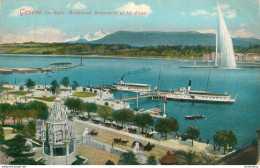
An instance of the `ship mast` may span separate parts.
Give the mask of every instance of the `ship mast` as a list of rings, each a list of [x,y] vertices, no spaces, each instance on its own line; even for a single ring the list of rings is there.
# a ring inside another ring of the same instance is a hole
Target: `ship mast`
[[[216,45],[215,58],[215,67],[219,66],[218,65],[217,61],[218,59],[217,60],[218,50],[218,32],[216,32]]]

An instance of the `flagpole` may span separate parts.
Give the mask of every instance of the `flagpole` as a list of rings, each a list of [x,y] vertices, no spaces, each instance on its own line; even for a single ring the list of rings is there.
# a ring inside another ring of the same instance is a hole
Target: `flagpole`
[[[164,112],[163,117],[166,117],[165,108],[165,104],[167,103],[165,95],[164,96],[163,100],[164,98],[163,102],[164,100]]]
[[[137,110],[138,108],[138,92],[137,94]]]
[[[164,112],[163,117],[166,117],[165,108],[165,102],[164,104]]]

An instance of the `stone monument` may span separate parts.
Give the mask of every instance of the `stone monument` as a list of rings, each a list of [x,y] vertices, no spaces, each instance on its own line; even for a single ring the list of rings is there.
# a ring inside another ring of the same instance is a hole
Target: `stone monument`
[[[46,164],[49,165],[71,165],[76,159],[75,154],[76,156],[75,130],[73,121],[69,121],[67,117],[67,112],[66,108],[63,104],[61,99],[57,98],[54,105],[51,109],[50,112],[49,117],[46,123],[43,122],[41,129],[41,140],[43,143],[43,159],[46,160]]]

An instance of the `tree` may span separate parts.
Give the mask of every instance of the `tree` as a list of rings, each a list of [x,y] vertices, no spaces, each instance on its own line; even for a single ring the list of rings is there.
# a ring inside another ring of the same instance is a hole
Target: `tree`
[[[36,134],[36,125],[34,121],[30,121],[28,125],[27,125],[25,129],[28,136],[32,138],[34,138]]]
[[[124,122],[129,122],[133,121],[135,116],[134,113],[131,109],[120,109],[122,110],[115,111],[113,114],[115,120],[123,123],[122,124],[123,126]]]
[[[115,165],[115,163],[113,161],[109,160],[104,164],[107,165]]]
[[[137,162],[137,158],[136,158],[134,153],[130,151],[122,153],[121,157],[118,163],[120,165],[139,165],[138,160]]]
[[[38,101],[34,100],[36,101],[32,101],[28,103],[27,108],[29,110],[36,110],[38,113],[37,118],[41,119],[42,120],[47,120],[49,114],[48,112],[48,108],[47,104],[46,104],[42,102]],[[35,118],[35,113],[36,113],[35,111],[31,111],[30,115],[35,119],[34,116]]]
[[[155,156],[151,155],[152,156],[149,156],[147,160],[146,165],[157,165],[157,162]]]
[[[69,77],[65,77],[61,80],[60,84],[66,87],[70,86],[69,85]]]
[[[154,120],[152,116],[150,114],[146,113],[144,114],[142,114],[136,115],[135,120],[135,124],[140,127],[142,128],[142,132],[143,134],[143,129],[153,125],[154,124]]]
[[[33,89],[34,88],[36,83],[34,83],[36,82],[30,79],[32,78],[29,78],[26,82],[26,87],[30,89],[29,90]]]
[[[235,135],[232,131],[220,131],[222,132],[217,132],[215,136],[213,137],[214,139],[215,144],[220,145],[218,146],[223,146],[224,148],[224,155],[226,150],[226,149],[229,144],[230,147],[234,147],[237,143],[237,139]]]
[[[105,121],[108,117],[113,115],[113,109],[112,109],[109,107],[104,106],[100,106],[98,111],[100,118],[101,116],[104,120],[105,123]]]
[[[19,121],[19,123],[23,124],[23,118],[26,117],[27,105],[26,103],[17,103],[13,105],[13,110],[15,114]]]
[[[11,110],[11,105],[8,103],[4,103],[0,104],[0,119],[2,123],[3,126],[5,123],[5,119],[6,121],[7,117],[9,114]]]
[[[191,151],[185,152],[187,151],[177,151],[176,150],[175,155],[180,161],[181,159],[181,163],[184,165],[196,165],[197,163],[195,160],[197,156],[197,154],[195,152]]]
[[[72,98],[68,98],[66,99],[64,104],[68,107],[69,110],[73,110],[71,111],[74,113],[74,117],[77,110],[78,111],[85,109],[84,108],[84,103],[81,99],[77,98],[78,99]]]
[[[5,133],[3,127],[0,127],[0,144],[2,144],[5,140]]]
[[[177,132],[179,129],[179,125],[176,119],[172,118],[165,118],[167,119],[162,119],[158,120],[157,124],[156,125],[156,130],[162,134],[164,133],[165,134],[165,138],[167,141],[168,137],[168,133],[173,132]]]
[[[15,104],[13,105],[11,105],[11,110],[9,116],[12,117],[14,125],[16,122],[16,120],[18,115],[17,114],[17,110]]]
[[[43,162],[42,161],[36,162],[32,157],[36,154],[29,151],[31,151],[31,147],[25,145],[26,141],[26,139],[21,135],[16,135],[13,139],[7,140],[4,144],[8,147],[2,147],[2,152],[4,152],[7,157],[13,157],[11,158],[15,159],[8,164],[17,165],[36,165],[43,164]]]
[[[85,103],[85,109],[87,113],[88,111],[88,119],[90,119],[90,112],[92,112],[96,113],[98,109],[97,105],[94,103]]]
[[[20,123],[18,123],[14,125],[14,129],[16,130],[18,134],[24,134],[24,125]]]
[[[77,81],[73,81],[72,88],[72,90],[76,90],[76,87],[80,86],[79,85]]]
[[[21,85],[19,88],[20,91],[23,91],[24,90],[24,86]]]
[[[105,106],[109,106],[109,103],[107,102],[104,103]]]
[[[192,140],[192,147],[193,145],[193,140],[199,137],[200,136],[200,132],[198,128],[194,126],[190,126],[186,129],[187,137]]]
[[[57,80],[53,80],[51,83],[51,91],[54,95],[55,94],[57,93],[59,88],[59,84],[58,84]]]

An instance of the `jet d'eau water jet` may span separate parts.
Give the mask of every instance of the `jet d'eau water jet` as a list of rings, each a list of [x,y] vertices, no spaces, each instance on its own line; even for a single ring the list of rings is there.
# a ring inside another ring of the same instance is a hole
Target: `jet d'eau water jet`
[[[225,68],[236,68],[235,56],[233,46],[232,40],[229,32],[228,31],[224,18],[223,14],[221,10],[221,6],[218,2],[217,6],[218,12],[218,30],[216,34],[216,50],[215,65],[216,67]]]

